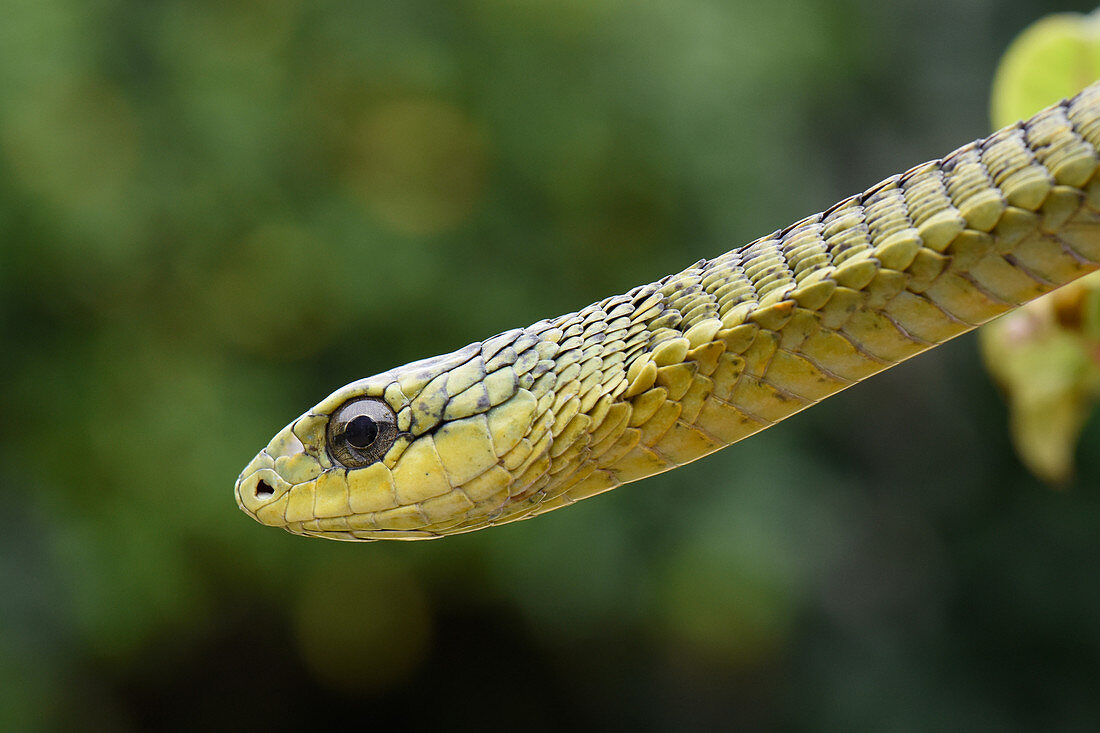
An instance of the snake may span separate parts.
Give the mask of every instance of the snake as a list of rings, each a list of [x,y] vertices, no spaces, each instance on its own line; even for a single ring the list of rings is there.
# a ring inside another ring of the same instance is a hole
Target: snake
[[[300,535],[352,541],[434,539],[534,517],[640,479],[678,467],[752,435],[858,382],[997,317],[1100,267],[1100,86],[1099,81],[1074,97],[932,161],[895,175],[812,216],[717,257],[568,314],[507,331],[444,355],[410,363],[341,387],[278,432],[241,473],[234,486],[238,506],[258,522]]]

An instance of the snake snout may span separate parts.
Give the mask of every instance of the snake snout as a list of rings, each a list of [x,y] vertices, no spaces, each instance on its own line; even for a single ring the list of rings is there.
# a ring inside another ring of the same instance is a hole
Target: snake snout
[[[317,456],[323,448],[313,442],[314,432],[304,432],[306,442],[293,431],[303,422],[301,418],[280,431],[240,474],[235,485],[236,501],[243,510],[265,525],[285,527],[291,523],[311,518],[313,510],[314,481],[325,471]]]
[[[235,488],[236,499],[239,506],[262,523],[280,526],[285,524],[284,514],[287,497],[291,486],[270,468],[262,468],[258,470],[247,471],[238,478]]]

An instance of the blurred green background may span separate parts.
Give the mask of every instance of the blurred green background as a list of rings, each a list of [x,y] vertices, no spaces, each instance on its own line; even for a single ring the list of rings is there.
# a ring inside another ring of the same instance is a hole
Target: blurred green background
[[[1018,0],[799,0],[783,3],[688,0],[409,0],[401,3],[286,0],[0,0],[0,507],[0,730],[283,729],[322,725],[680,730],[1097,730],[1100,662],[1100,423],[1086,427],[1073,486],[1053,492],[1033,479],[1012,455],[1002,401],[980,366],[974,337],[963,338],[707,460],[549,516],[440,542],[351,545],[303,539],[254,524],[233,505],[235,475],[276,430],[333,389],[356,378],[580,307],[765,234],[988,131],[988,91],[998,57],[1019,30],[1050,11],[1091,7]]]

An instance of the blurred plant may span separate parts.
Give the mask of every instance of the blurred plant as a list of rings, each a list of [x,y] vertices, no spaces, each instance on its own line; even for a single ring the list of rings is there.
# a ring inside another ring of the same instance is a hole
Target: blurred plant
[[[423,661],[430,645],[431,611],[426,593],[413,570],[400,561],[384,559],[365,565],[360,559],[346,555],[335,562],[313,567],[297,598],[296,621],[298,647],[305,661],[316,677],[336,689],[343,689],[352,694],[384,689],[406,681]]]
[[[345,175],[349,185],[380,220],[396,231],[410,235],[434,234],[451,228],[468,217],[483,192],[486,174],[485,143],[480,132],[461,109],[438,100],[416,99],[389,102],[369,111],[360,122],[353,137]]]
[[[1073,474],[1073,456],[1077,441],[1100,392],[1100,272],[1082,279],[997,321],[981,331],[982,352],[989,371],[1003,387],[1010,405],[1012,439],[1021,458],[1031,471],[1049,483],[1063,484]],[[1026,29],[1009,47],[1002,59],[994,81],[991,106],[993,127],[1000,128],[1073,94],[1100,77],[1100,10],[1087,15],[1065,13],[1048,16]]]

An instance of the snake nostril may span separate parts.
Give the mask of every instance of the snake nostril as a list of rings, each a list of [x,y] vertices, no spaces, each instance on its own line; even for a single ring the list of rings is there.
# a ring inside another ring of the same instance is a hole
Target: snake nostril
[[[257,482],[254,493],[256,498],[261,499],[266,499],[271,497],[274,492],[273,488],[263,481],[261,480]]]

